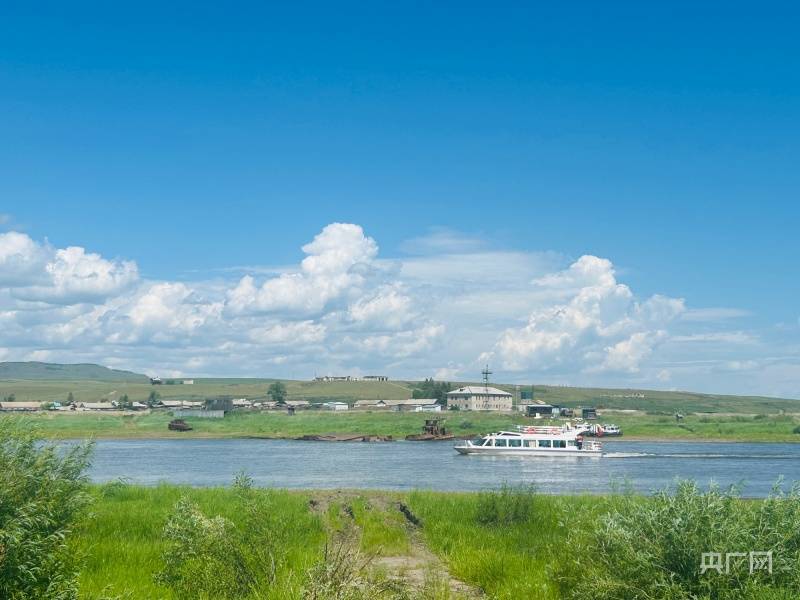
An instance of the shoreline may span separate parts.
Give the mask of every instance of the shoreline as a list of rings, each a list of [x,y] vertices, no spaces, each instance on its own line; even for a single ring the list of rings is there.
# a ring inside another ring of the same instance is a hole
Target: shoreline
[[[397,443],[434,444],[452,443],[462,439],[469,439],[475,436],[464,436],[446,440],[406,440],[402,438],[365,440],[361,439],[325,439],[326,435],[312,434],[305,436],[258,435],[248,434],[217,434],[210,432],[201,432],[189,435],[179,435],[144,432],[135,436],[126,431],[127,435],[96,435],[92,434],[82,437],[45,435],[46,441],[130,441],[153,440],[255,440],[311,442],[387,444]],[[591,438],[603,443],[628,442],[670,443],[677,442],[712,443],[769,444],[800,444],[800,439],[794,440],[779,439],[773,440],[760,439],[684,437],[653,437],[637,435]],[[359,438],[364,437],[379,438],[384,436],[376,434],[357,434],[343,433],[329,435],[338,435],[344,438]],[[309,437],[318,437],[321,439],[303,439]]]

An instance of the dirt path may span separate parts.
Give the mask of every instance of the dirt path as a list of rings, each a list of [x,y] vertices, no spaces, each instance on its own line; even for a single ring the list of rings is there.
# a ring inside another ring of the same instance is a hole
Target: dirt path
[[[392,523],[401,523],[408,542],[406,552],[383,552],[381,548],[369,548],[365,551],[376,553],[369,563],[369,570],[375,575],[398,581],[413,590],[416,597],[422,598],[456,600],[471,600],[485,597],[479,590],[452,576],[447,567],[425,544],[420,521],[402,501],[399,495],[389,493],[346,491],[326,491],[313,493],[310,503],[311,509],[325,517],[330,527],[330,510],[341,507],[334,530],[341,534],[355,533],[359,537],[364,533],[356,520],[353,507],[357,503],[363,503],[371,514],[379,516]]]

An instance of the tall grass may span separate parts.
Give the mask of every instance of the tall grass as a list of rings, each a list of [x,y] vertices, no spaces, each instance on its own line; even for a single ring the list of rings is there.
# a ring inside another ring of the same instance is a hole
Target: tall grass
[[[563,499],[538,495],[527,489],[506,488],[498,492],[486,492],[478,494],[445,494],[426,492],[413,492],[409,499],[413,512],[421,518],[425,541],[432,550],[443,558],[453,575],[480,588],[493,598],[559,598],[557,591],[547,573],[547,566],[560,557],[566,532],[564,521],[568,506],[575,508],[582,504],[581,499]]]
[[[146,488],[117,484],[96,487],[94,514],[77,533],[70,546],[88,557],[80,579],[81,597],[165,598],[206,597],[353,599],[453,598],[446,581],[433,577],[420,588],[384,574],[371,572],[370,557],[404,555],[420,540],[444,562],[452,576],[478,588],[490,598],[690,600],[786,600],[800,596],[800,490],[776,491],[765,501],[742,500],[735,492],[712,489],[704,492],[691,483],[682,483],[675,490],[646,497],[629,493],[608,496],[562,497],[537,494],[534,490],[505,488],[495,492],[469,493],[414,492],[409,494],[304,492],[228,488],[202,489],[165,486]],[[773,574],[750,574],[746,563],[730,575],[700,574],[701,555],[707,552],[746,552],[773,551]],[[202,544],[202,536],[185,522],[195,520],[214,540],[215,530],[209,523],[219,516],[228,541],[215,548]],[[404,502],[417,526],[400,513],[397,502]],[[179,577],[154,579],[154,574],[170,570]],[[222,592],[208,593],[216,582],[228,582]],[[237,583],[236,575],[248,575]]]
[[[554,566],[563,597],[576,599],[619,600],[646,598],[727,600],[800,597],[800,489],[796,488],[786,495],[777,486],[769,498],[763,501],[741,500],[734,489],[724,491],[714,487],[703,493],[693,482],[679,482],[674,493],[660,492],[645,501],[633,496],[621,497],[617,506],[599,519],[596,527],[572,530],[566,540],[571,552],[568,560]],[[724,558],[729,553],[745,553],[744,557],[734,558],[731,569],[701,571],[703,553],[718,553]],[[772,574],[762,570],[750,571],[749,552],[773,552]]]

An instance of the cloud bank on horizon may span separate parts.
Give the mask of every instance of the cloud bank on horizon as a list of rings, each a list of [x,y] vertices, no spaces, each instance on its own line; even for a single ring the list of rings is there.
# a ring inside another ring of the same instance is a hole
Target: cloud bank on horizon
[[[354,223],[330,223],[303,247],[303,260],[265,276],[255,269],[237,280],[157,281],[142,277],[134,260],[108,259],[78,246],[55,248],[15,230],[0,234],[0,360],[50,360],[60,362],[93,362],[160,375],[268,376],[306,378],[318,374],[379,372],[397,378],[477,379],[482,365],[490,362],[498,380],[578,385],[660,387],[797,397],[800,367],[789,346],[782,351],[761,332],[734,327],[746,314],[733,308],[693,307],[684,299],[662,295],[640,296],[619,279],[612,260],[588,254],[570,262],[554,252],[533,253],[492,250],[483,242],[441,229],[405,243],[406,257],[381,258],[378,243]]]

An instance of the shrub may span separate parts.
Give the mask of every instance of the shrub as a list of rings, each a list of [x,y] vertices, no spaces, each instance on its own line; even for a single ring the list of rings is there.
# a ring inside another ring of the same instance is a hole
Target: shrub
[[[198,507],[186,498],[182,498],[176,505],[173,514],[164,528],[164,536],[168,543],[162,555],[163,570],[156,575],[156,581],[171,588],[179,598],[213,597],[222,598],[237,598],[245,595],[254,582],[254,575],[249,568],[232,523],[223,517],[207,518]]]
[[[312,561],[306,554],[313,555],[321,545],[322,529],[318,518],[308,513],[304,502],[283,492],[252,489],[252,479],[240,473],[233,482],[236,493],[236,523],[220,516],[210,517],[204,514],[197,505],[185,498],[177,503],[163,531],[166,544],[161,558],[162,570],[155,575],[156,582],[168,586],[176,598],[212,598],[221,600],[248,597],[270,597],[271,591],[279,590],[289,597],[295,597],[302,584],[302,573]]]
[[[793,433],[796,434],[800,434],[800,425],[797,426],[793,428]]]
[[[88,503],[85,471],[89,462],[91,448],[90,444],[79,444],[61,448],[45,443],[27,421],[0,417],[0,598],[26,599],[41,598],[64,600],[77,598],[77,558],[68,552],[66,541],[81,511]]]
[[[693,482],[680,482],[673,495],[663,491],[648,499],[633,496],[621,498],[613,511],[601,519],[594,531],[571,530],[568,539],[569,559],[556,570],[564,598],[593,598],[599,600],[620,600],[640,598],[731,600],[742,598],[795,597],[800,593],[800,576],[796,568],[800,555],[800,491],[796,487],[787,495],[776,488],[768,499],[759,503],[741,500],[733,489],[724,493],[714,486],[703,494]],[[750,574],[746,556],[744,566],[735,563],[728,574],[722,576],[713,570],[701,575],[702,553],[727,553],[753,551],[773,551],[773,571],[771,575],[762,570]]]
[[[516,488],[505,486],[498,491],[484,492],[479,493],[477,500],[476,513],[476,522],[482,525],[493,526],[503,526],[525,524],[533,524],[542,520],[544,513],[539,510],[540,503],[536,494],[534,488]]]
[[[462,429],[470,429],[474,427],[474,425],[471,421],[465,420],[459,424],[459,428]]]

